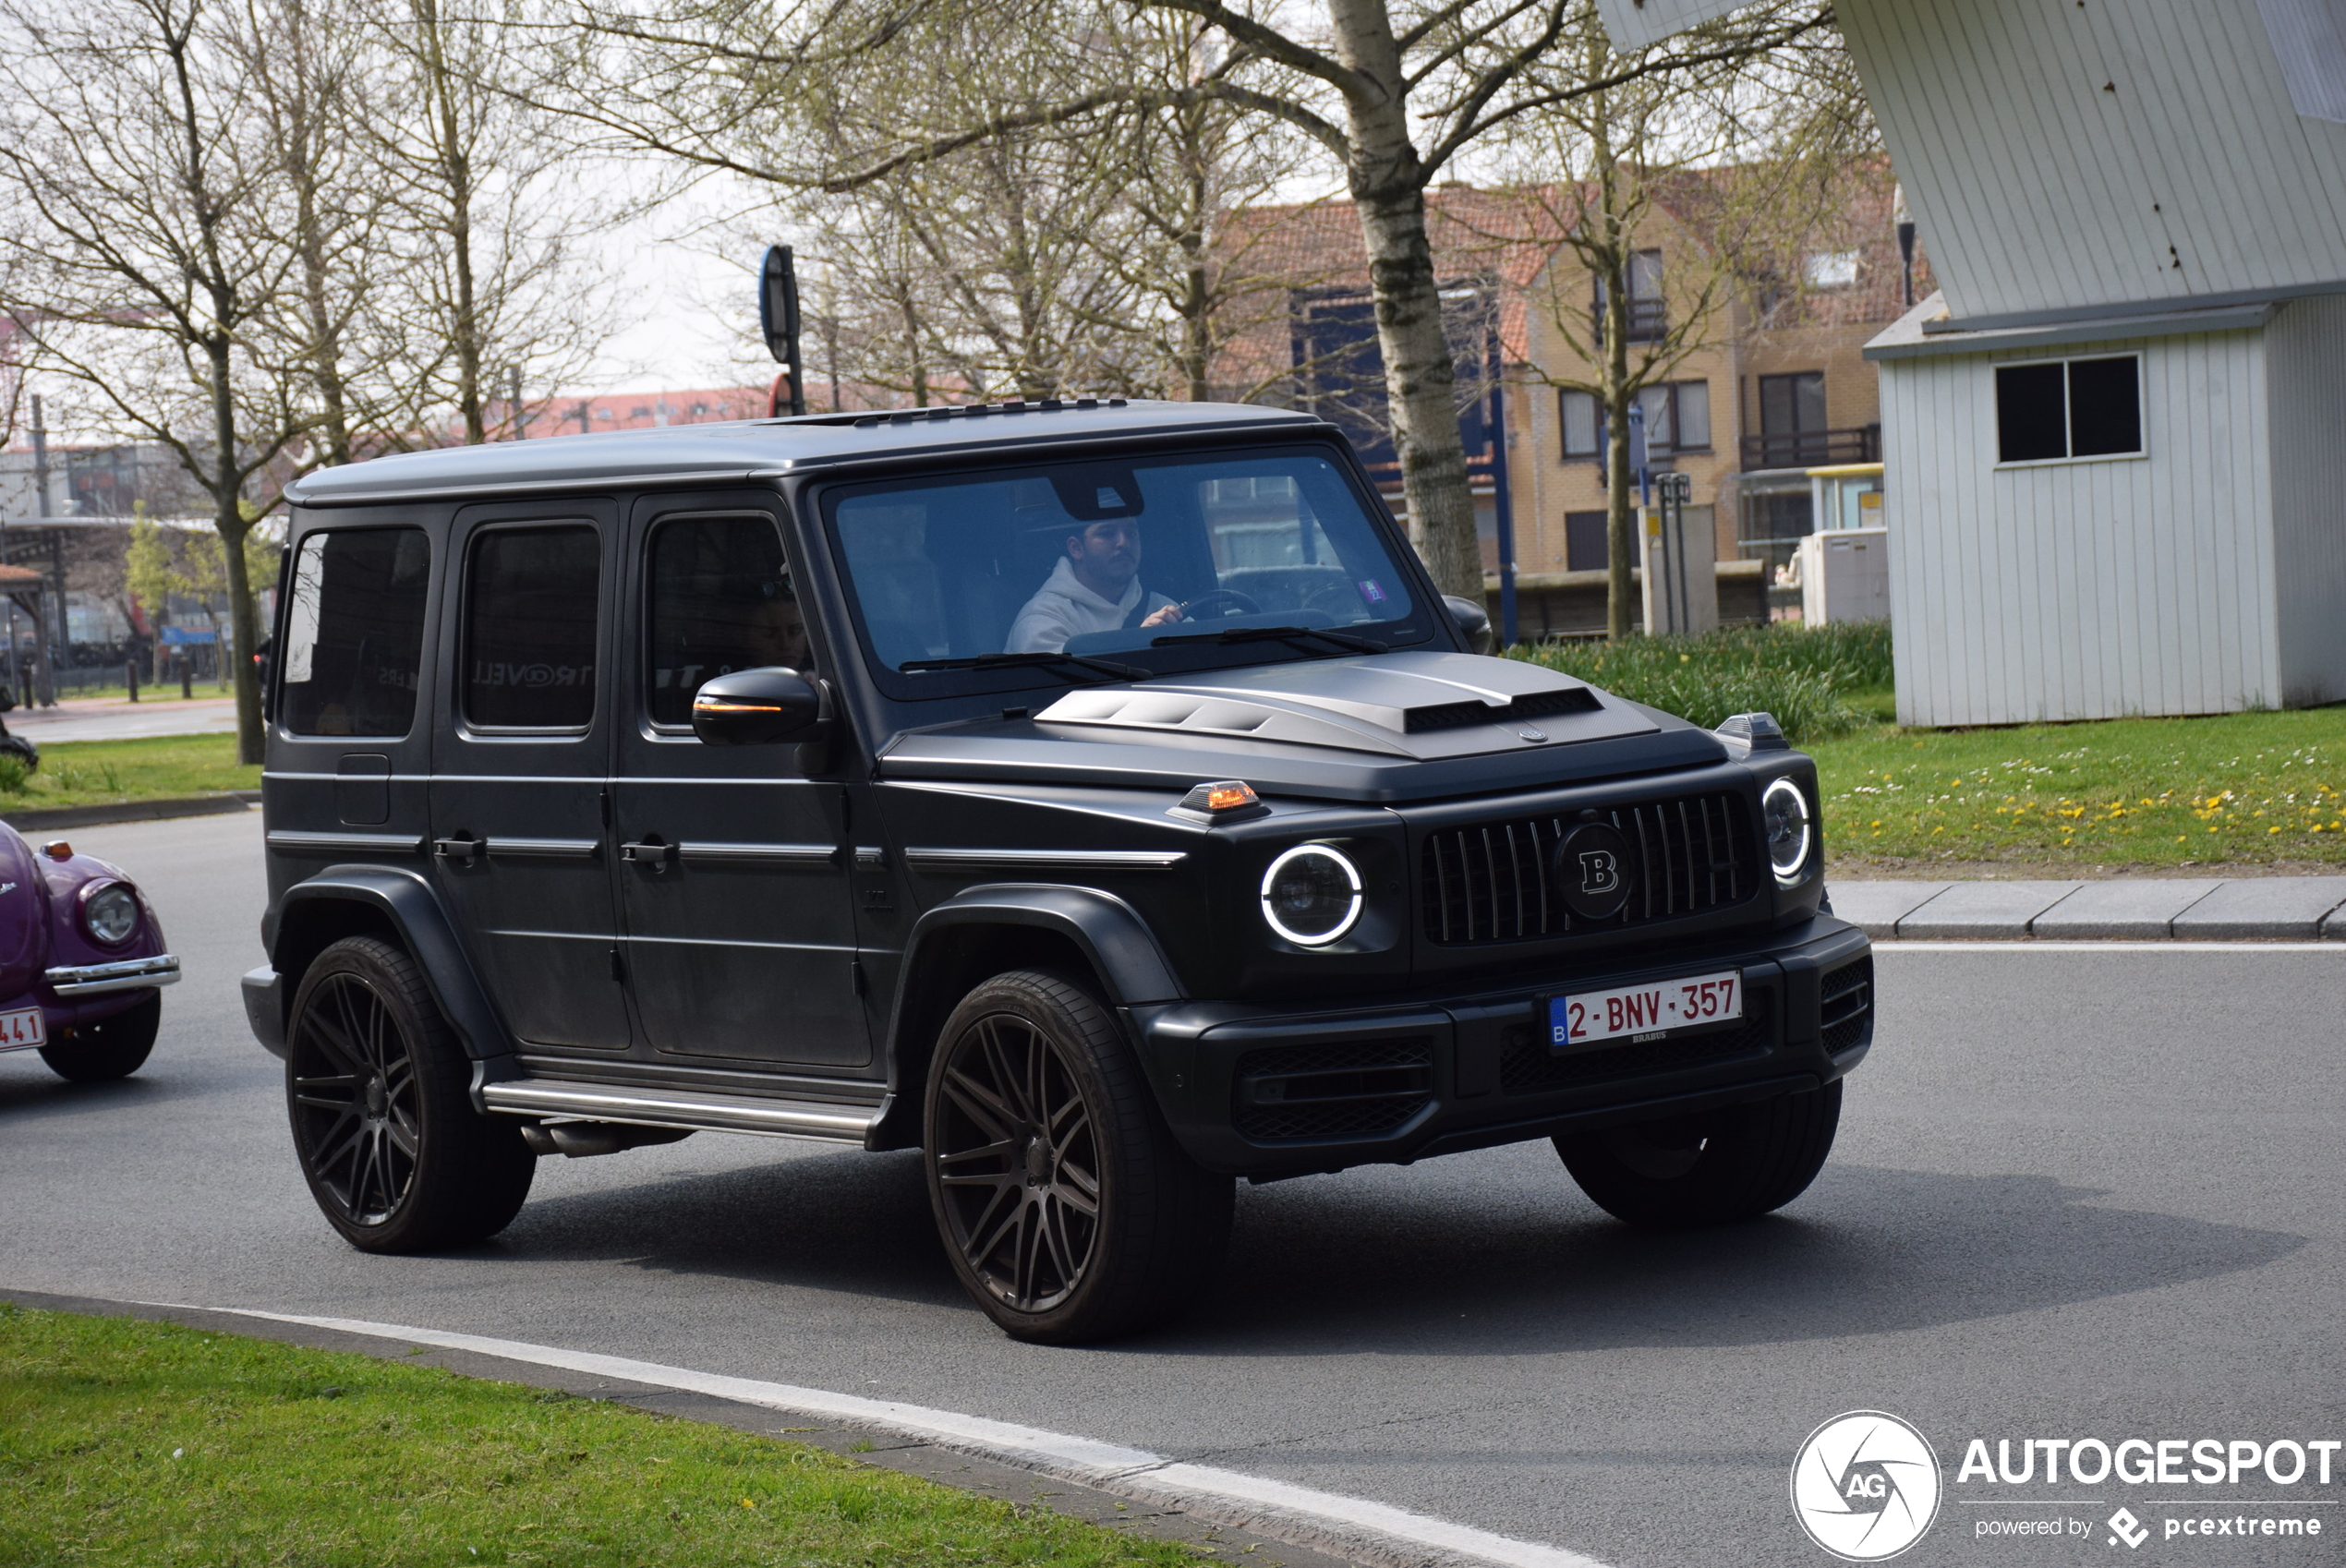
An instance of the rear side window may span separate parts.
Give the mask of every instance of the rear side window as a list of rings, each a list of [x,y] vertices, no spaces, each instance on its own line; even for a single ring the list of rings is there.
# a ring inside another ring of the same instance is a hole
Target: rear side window
[[[775,523],[764,514],[679,518],[662,522],[650,537],[647,687],[651,719],[663,728],[689,728],[693,695],[705,681],[735,670],[769,665],[806,670],[809,651],[804,626]]]
[[[424,531],[414,527],[315,531],[303,539],[296,561],[288,608],[281,687],[282,722],[288,732],[300,735],[398,737],[410,730],[415,709],[429,571],[429,546]]]
[[[599,531],[582,524],[492,530],[478,537],[472,549],[467,580],[464,709],[469,724],[485,729],[584,730],[594,715],[601,549]]]

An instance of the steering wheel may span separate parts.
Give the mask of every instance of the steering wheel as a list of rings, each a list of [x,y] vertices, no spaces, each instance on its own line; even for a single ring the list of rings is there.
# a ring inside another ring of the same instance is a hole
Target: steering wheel
[[[1200,619],[1202,606],[1227,606],[1215,610],[1216,618],[1226,618],[1234,614],[1257,614],[1262,612],[1259,603],[1247,595],[1234,590],[1216,588],[1181,605],[1184,619]]]
[[[1301,609],[1328,614],[1340,623],[1348,615],[1357,617],[1363,607],[1360,592],[1347,582],[1323,582],[1308,592],[1303,597]]]

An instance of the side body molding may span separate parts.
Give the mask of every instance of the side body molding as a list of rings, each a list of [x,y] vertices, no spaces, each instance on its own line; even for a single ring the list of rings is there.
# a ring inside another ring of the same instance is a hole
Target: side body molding
[[[290,983],[281,983],[282,1005],[289,1007],[299,972],[328,945],[353,930],[352,905],[372,917],[357,923],[364,929],[388,923],[406,944],[443,1014],[476,1064],[475,1084],[519,1076],[515,1043],[500,1019],[434,892],[420,874],[378,865],[339,863],[287,888],[272,912],[264,934],[275,970]]]

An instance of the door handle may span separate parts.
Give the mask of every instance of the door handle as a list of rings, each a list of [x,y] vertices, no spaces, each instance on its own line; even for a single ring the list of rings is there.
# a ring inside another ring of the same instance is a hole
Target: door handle
[[[656,872],[663,871],[676,855],[677,846],[657,840],[637,841],[620,844],[622,859],[627,862],[647,864]]]
[[[444,838],[434,839],[432,847],[435,856],[469,864],[483,847],[483,840],[468,838]]]

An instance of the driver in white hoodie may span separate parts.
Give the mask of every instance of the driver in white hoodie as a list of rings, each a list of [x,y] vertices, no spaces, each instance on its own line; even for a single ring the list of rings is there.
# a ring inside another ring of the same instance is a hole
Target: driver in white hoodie
[[[1164,594],[1148,594],[1137,578],[1142,548],[1139,521],[1133,518],[1113,518],[1090,524],[1065,538],[1064,551],[1047,580],[1022,609],[1010,629],[1006,652],[1060,652],[1070,636],[1125,628],[1147,598],[1146,610],[1136,622],[1140,628],[1158,627],[1184,619],[1179,607]]]

